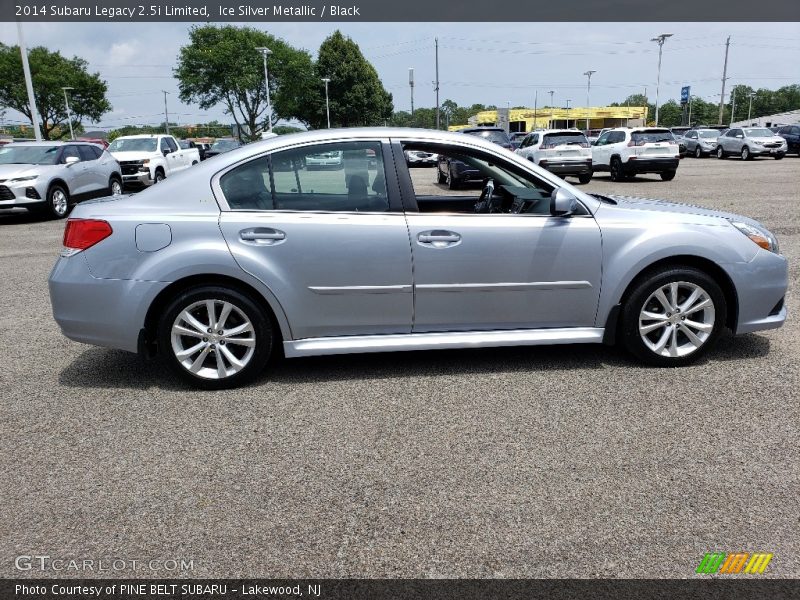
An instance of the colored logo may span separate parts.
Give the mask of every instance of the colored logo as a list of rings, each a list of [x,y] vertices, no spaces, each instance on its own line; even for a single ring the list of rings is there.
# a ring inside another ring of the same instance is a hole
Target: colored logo
[[[764,572],[773,556],[773,553],[749,553],[745,552],[733,553],[715,552],[717,553],[706,553],[696,570],[697,574],[738,574],[742,573],[749,574],[760,574]]]

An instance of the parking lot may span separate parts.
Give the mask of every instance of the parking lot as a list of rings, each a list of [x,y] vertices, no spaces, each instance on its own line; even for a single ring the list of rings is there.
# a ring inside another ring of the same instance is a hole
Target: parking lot
[[[783,160],[684,159],[671,183],[649,174],[620,184],[599,173],[583,191],[665,198],[749,215],[774,231],[790,264],[789,318],[783,329],[733,338],[729,335],[697,365],[673,371],[640,367],[619,350],[596,345],[359,355],[276,361],[255,385],[231,391],[201,392],[187,388],[162,366],[123,352],[85,346],[63,338],[50,313],[46,279],[60,248],[63,221],[37,222],[23,213],[0,213],[0,278],[2,282],[4,366],[0,372],[0,535],[3,539],[0,576],[82,576],[86,572],[18,572],[13,563],[17,555],[43,555],[67,559],[188,559],[194,570],[175,574],[203,577],[691,577],[706,551],[774,553],[765,576],[800,577],[800,492],[798,264],[800,260],[800,158],[791,155]],[[413,170],[415,180],[434,182],[432,168]],[[108,575],[165,576],[163,571],[120,571]]]

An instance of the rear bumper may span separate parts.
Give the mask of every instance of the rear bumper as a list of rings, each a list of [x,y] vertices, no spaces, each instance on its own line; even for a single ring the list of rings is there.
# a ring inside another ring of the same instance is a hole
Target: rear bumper
[[[538,165],[555,174],[572,174],[576,175],[592,173],[592,160],[590,158],[579,160],[541,160]]]
[[[624,164],[625,171],[631,173],[659,173],[669,171],[677,170],[679,163],[679,157],[669,158],[649,158],[645,159],[634,157],[630,157],[627,163]]]
[[[65,336],[78,342],[136,352],[138,348],[138,335],[143,326],[147,309],[157,294],[166,287],[169,283],[96,278],[91,275],[84,255],[80,253],[68,258],[59,258],[50,275],[48,282],[53,315]]]

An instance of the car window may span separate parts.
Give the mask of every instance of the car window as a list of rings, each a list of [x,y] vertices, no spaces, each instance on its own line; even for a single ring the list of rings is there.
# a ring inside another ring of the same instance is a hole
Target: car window
[[[163,138],[166,140],[168,148],[169,148],[171,152],[176,152],[179,148],[173,138],[167,137],[168,138]]]
[[[380,142],[342,142],[316,145],[276,152],[271,155],[274,208],[278,210],[364,212],[386,212],[389,208],[382,152]]]
[[[582,147],[588,147],[589,145],[588,140],[582,132],[571,132],[549,133],[543,135],[542,144],[542,148],[549,147],[553,147],[561,145],[578,145]]]
[[[82,162],[83,161],[93,161],[97,159],[97,157],[90,146],[86,145],[77,146]]]
[[[104,151],[103,149],[97,146],[91,145],[93,146],[88,146],[93,153],[94,153],[95,157],[99,159],[102,155]]]
[[[77,158],[80,162],[81,158],[79,151],[76,146],[72,145],[68,145],[63,148],[61,162],[65,164],[67,158],[72,157]]]
[[[667,142],[674,141],[673,133],[668,130],[660,130],[655,129],[651,130],[635,131],[631,133],[631,141],[637,144]]]
[[[160,151],[163,152],[171,152],[170,146],[167,140],[167,138],[161,138],[160,143]]]
[[[730,129],[726,135],[726,137],[736,137],[741,134],[741,130],[735,129]]]
[[[237,167],[227,172],[220,179],[220,187],[230,208],[234,210],[269,210],[273,208],[272,188],[270,183],[269,170],[269,160],[265,157],[260,157]]]
[[[610,132],[606,132],[606,133],[601,134],[596,143],[597,146],[606,145],[608,142],[608,140]]]
[[[539,134],[534,134],[531,140],[531,141],[530,145],[534,145],[538,144],[539,140]]]
[[[135,152],[154,152],[157,148],[157,142],[155,138],[130,138],[126,139],[118,139],[112,142],[108,148],[110,152],[126,152],[130,151]]]
[[[690,131],[689,133],[688,131],[685,137],[690,139],[694,139],[697,138],[697,132],[693,131]]]
[[[621,131],[613,131],[609,133],[607,141],[608,144],[619,143],[625,141],[625,132]]]
[[[800,127],[792,127],[790,133],[794,135],[800,135]]]

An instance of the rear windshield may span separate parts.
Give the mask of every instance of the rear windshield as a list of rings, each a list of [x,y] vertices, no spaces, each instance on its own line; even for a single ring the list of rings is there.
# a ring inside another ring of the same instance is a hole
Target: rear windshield
[[[466,131],[465,133],[483,138],[495,143],[501,144],[508,143],[510,141],[506,133],[502,130],[475,130],[471,131]]]
[[[672,133],[667,130],[652,130],[634,131],[631,135],[632,141],[637,142],[651,143],[673,141],[674,139]]]
[[[553,145],[576,144],[578,145],[583,144],[588,144],[588,141],[585,135],[581,132],[566,132],[545,134],[543,137],[543,144]]]

